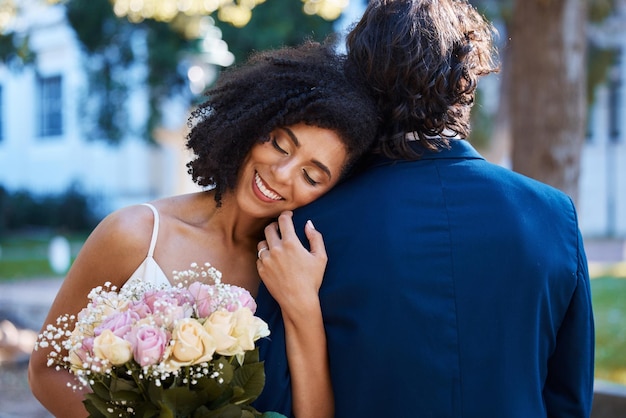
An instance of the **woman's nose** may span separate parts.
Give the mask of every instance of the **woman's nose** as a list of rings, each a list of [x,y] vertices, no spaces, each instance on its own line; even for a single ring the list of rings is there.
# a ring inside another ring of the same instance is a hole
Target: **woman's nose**
[[[290,160],[284,160],[274,165],[273,168],[274,175],[276,180],[285,183],[290,183],[294,177],[294,174],[296,169],[295,164],[293,160],[289,159]]]

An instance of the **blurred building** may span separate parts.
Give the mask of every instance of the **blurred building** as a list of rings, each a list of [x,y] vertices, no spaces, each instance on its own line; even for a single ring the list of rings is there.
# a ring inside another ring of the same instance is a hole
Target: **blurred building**
[[[155,133],[156,145],[150,145],[141,137],[132,133],[141,131],[141,126],[129,126],[127,137],[118,145],[111,145],[100,138],[90,138],[84,110],[87,81],[80,46],[71,28],[65,20],[62,6],[45,6],[37,0],[22,0],[33,4],[15,23],[16,32],[29,33],[30,47],[35,55],[35,63],[19,69],[0,64],[0,185],[10,190],[25,189],[35,193],[63,193],[73,184],[85,194],[97,197],[103,204],[102,213],[127,205],[196,189],[189,179],[184,166],[189,156],[184,149],[185,125],[188,109],[172,102],[165,125]],[[626,128],[625,107],[626,57],[622,57],[614,67],[608,80],[598,88],[595,101],[590,111],[589,135],[582,156],[579,211],[581,229],[586,237],[626,237]],[[626,13],[621,11],[602,26],[589,31],[595,42],[620,51],[626,51]],[[136,88],[130,92],[129,120],[144,123],[148,113],[147,95],[142,83],[141,71],[137,71]],[[352,0],[338,23],[338,30],[342,32],[359,18],[365,5],[365,0]],[[497,96],[494,90],[488,95]]]
[[[129,92],[128,108],[130,125],[120,145],[114,145],[101,138],[90,138],[89,120],[86,116],[87,78],[84,68],[86,58],[71,27],[66,21],[63,6],[48,6],[43,2],[33,0],[13,22],[15,33],[29,36],[29,46],[35,58],[34,63],[25,65],[0,65],[0,185],[9,190],[27,190],[35,194],[61,194],[72,185],[86,195],[94,196],[103,205],[99,210],[104,213],[122,206],[141,202],[184,191],[192,186],[185,173],[184,129],[188,108],[177,106],[173,100],[166,113],[166,125],[155,134],[158,145],[151,145],[137,133],[141,132],[148,113],[147,93],[143,85],[141,67],[125,75],[136,78],[135,88]]]
[[[588,236],[600,236],[626,238],[626,60],[626,2],[622,0],[616,2],[617,12],[599,26],[589,27],[589,36],[591,43],[602,49],[614,51],[616,58],[608,73],[607,80],[596,89],[594,102],[590,108],[588,126],[588,136],[582,156],[579,208],[581,227]]]

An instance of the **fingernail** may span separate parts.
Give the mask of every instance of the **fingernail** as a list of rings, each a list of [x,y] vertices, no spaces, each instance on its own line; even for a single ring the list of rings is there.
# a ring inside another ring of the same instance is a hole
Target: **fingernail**
[[[307,220],[306,224],[310,227],[310,228],[315,229],[315,228],[311,220]]]

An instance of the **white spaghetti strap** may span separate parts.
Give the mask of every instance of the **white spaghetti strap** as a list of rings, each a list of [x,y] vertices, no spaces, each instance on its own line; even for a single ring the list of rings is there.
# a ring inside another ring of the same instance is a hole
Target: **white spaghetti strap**
[[[149,207],[152,211],[154,215],[154,222],[152,235],[148,254],[146,255],[149,257],[153,257],[153,255],[157,240],[159,227],[159,215],[157,209],[152,205],[148,203],[141,204]]]

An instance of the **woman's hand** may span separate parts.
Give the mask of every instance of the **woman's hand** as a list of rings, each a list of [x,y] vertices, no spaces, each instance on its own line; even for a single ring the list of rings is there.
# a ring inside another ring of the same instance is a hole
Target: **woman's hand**
[[[311,221],[307,221],[305,228],[305,234],[309,241],[311,250],[307,250],[300,241],[296,234],[292,218],[292,211],[282,212],[277,221],[265,227],[266,240],[260,242],[257,247],[259,256],[257,263],[258,272],[266,287],[281,307],[283,314],[292,315],[297,315],[299,311],[305,310],[319,303],[318,294],[322,281],[327,262],[327,256],[322,235],[314,227]]]
[[[295,233],[291,212],[283,212],[276,221],[265,228],[266,241],[259,242],[257,266],[260,276],[269,291],[280,306],[285,327],[286,352],[291,376],[292,402],[293,415],[298,418],[331,418],[334,414],[334,400],[330,375],[325,331],[318,293],[326,266],[327,258],[322,236],[313,226],[312,222],[308,221],[305,226],[305,233],[310,244],[310,252],[304,247]]]

